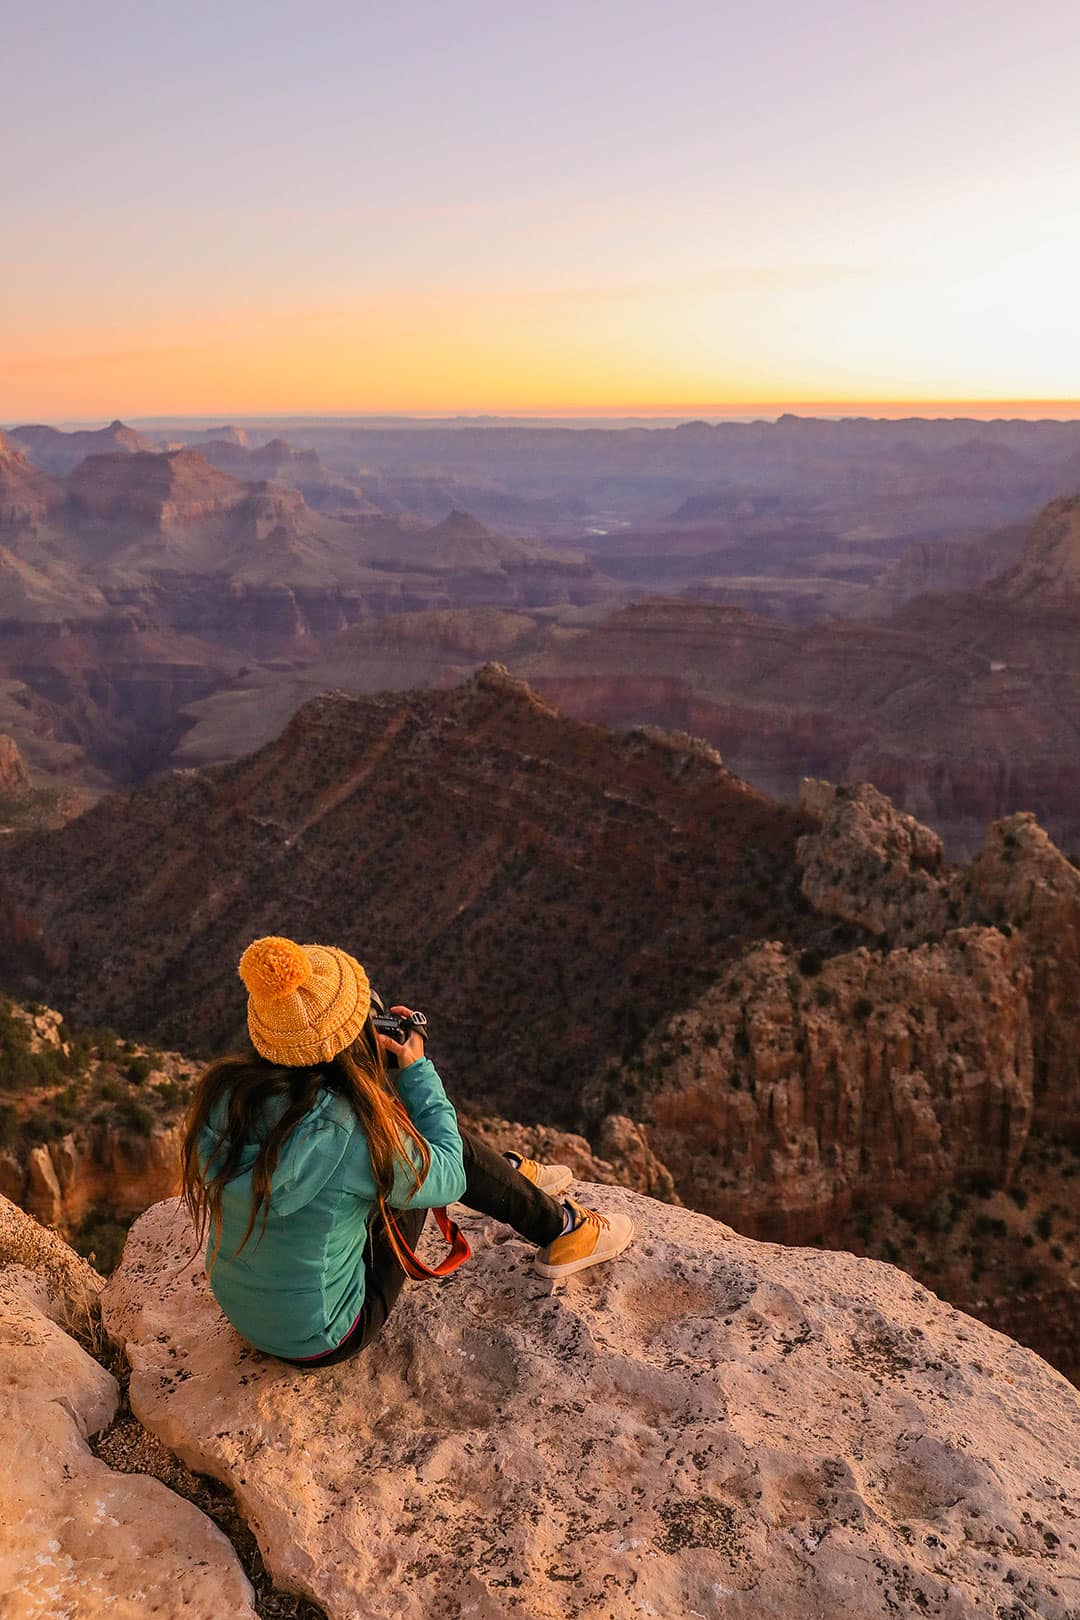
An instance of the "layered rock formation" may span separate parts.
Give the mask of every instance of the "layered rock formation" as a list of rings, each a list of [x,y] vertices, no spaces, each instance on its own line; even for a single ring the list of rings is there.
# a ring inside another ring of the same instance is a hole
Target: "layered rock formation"
[[[860,958],[788,960],[791,1017],[775,973],[763,987],[781,998],[742,1004],[748,1029],[766,1032],[765,1050],[748,1063],[749,1041],[732,1068],[732,1084],[764,1089],[756,1108],[740,1095],[747,1161],[769,1155],[757,1187],[788,1170],[801,1187],[818,1183],[817,1165],[828,1164],[822,1204],[802,1207],[813,1240],[897,1258],[949,1298],[1035,1347],[1076,1381],[1080,1381],[1080,1223],[1076,1212],[1078,1087],[1074,1020],[1080,915],[1080,877],[1029,815],[1014,816],[991,827],[983,851],[968,869],[943,871],[936,841],[867,787],[845,790],[807,783],[802,802],[822,815],[821,828],[800,842],[804,892],[820,909],[918,949],[890,952],[875,975],[877,995],[835,996],[836,973]],[[727,1104],[727,1076],[707,1058],[694,1064],[687,1093],[658,1098],[652,1138],[690,1201],[765,1234],[792,1230],[785,1213],[800,1204],[793,1185],[767,1206],[730,1169],[745,1158],[714,1143],[693,1154],[693,1104],[714,1121]],[[859,1074],[871,1073],[882,1116],[874,1159],[884,1180],[860,1211],[845,1205],[844,1132],[819,1115],[808,1153],[797,1132],[777,1132],[814,1103],[823,1050],[835,1066],[825,1093],[864,1101]],[[922,1140],[933,1142],[959,1087],[969,1092],[961,1113],[940,1134],[950,1169],[911,1149],[921,1130],[907,1124],[905,1160],[915,1179],[901,1186],[881,1149],[914,1110],[931,1103],[937,1122],[924,1113]],[[1002,970],[990,976],[946,954],[976,944],[983,964],[997,955]],[[713,1040],[741,996],[720,994],[707,1027]],[[928,979],[906,991],[891,974],[916,962]],[[777,1066],[768,1043],[776,1031],[793,1030],[791,1045]],[[670,1042],[664,1044],[665,1073],[672,1074]],[[715,1090],[702,1083],[703,1072],[720,1080]],[[940,1023],[943,997],[953,1028]]]
[[[584,555],[498,535],[461,512],[434,526],[410,516],[387,517],[354,498],[346,511],[313,511],[299,488],[230,475],[190,448],[153,452],[134,440],[79,459],[61,483],[32,464],[12,440],[0,445],[0,674],[21,696],[0,704],[0,729],[9,726],[7,707],[22,701],[28,715],[18,735],[37,780],[72,780],[90,792],[150,775],[164,765],[187,722],[180,711],[223,687],[255,658],[292,670],[319,659],[321,644],[359,621],[403,611],[450,609],[457,605],[562,606],[599,599],[606,590]],[[261,462],[293,465],[290,448],[270,445]],[[226,445],[231,457],[262,454]],[[252,738],[240,736],[240,751],[252,747]],[[311,453],[294,453],[300,467]]]
[[[89,1331],[101,1279],[61,1243],[0,1197],[0,1340],[4,1369],[0,1416],[6,1438],[6,1462],[0,1474],[0,1581],[5,1615],[12,1620],[35,1620],[62,1615],[71,1620],[94,1620],[106,1613],[120,1620],[142,1620],[150,1612],[169,1620],[219,1620],[255,1616],[250,1585],[227,1539],[203,1514],[155,1480],[139,1473],[119,1474],[97,1458],[88,1443],[108,1428],[120,1403],[117,1381],[72,1335],[72,1330]]]
[[[93,454],[76,466],[66,481],[61,509],[53,513],[50,553],[30,547],[26,562],[60,559],[84,567],[113,603],[132,602],[134,588],[157,588],[164,620],[180,628],[221,627],[198,597],[288,587],[299,599],[329,594],[359,602],[329,628],[341,628],[368,611],[386,611],[388,606],[448,606],[458,602],[541,604],[596,596],[596,571],[582,555],[496,534],[465,513],[453,513],[440,524],[361,513],[341,518],[311,510],[299,490],[266,481],[244,481],[214,466],[196,450]]]
[[[1036,1106],[1042,1125],[1069,1141],[1080,1142],[1080,1065],[1071,1031],[1071,1012],[1080,1003],[1080,872],[1055,846],[1031,814],[1019,814],[992,825],[982,850],[968,868],[945,870],[939,840],[867,785],[846,789],[805,782],[800,798],[802,808],[821,817],[819,827],[799,843],[803,895],[821,912],[882,937],[889,945],[936,941],[942,930],[962,923],[1003,930],[1013,942],[1012,984],[1024,993],[1031,1011]]]
[[[491,485],[519,498],[586,501],[598,529],[606,519],[654,521],[694,500],[694,519],[756,505],[787,516],[814,517],[827,535],[923,536],[1015,521],[1068,487],[1080,445],[1076,422],[977,421],[972,419],[824,420],[786,414],[774,422],[592,423],[386,421],[382,423],[282,421],[259,426],[316,449],[328,464],[353,467],[361,478],[438,469],[438,477]]]
[[[707,1219],[611,1188],[583,1190],[603,1210],[625,1209],[637,1224],[636,1242],[620,1261],[553,1289],[532,1274],[524,1246],[481,1218],[467,1217],[476,1257],[447,1287],[408,1286],[378,1344],[349,1363],[308,1376],[245,1348],[213,1304],[185,1216],[176,1204],[158,1205],[138,1222],[105,1300],[105,1323],[132,1363],[130,1398],[135,1414],[191,1466],[230,1483],[276,1579],[339,1617],[501,1617],[517,1609],[539,1620],[596,1612],[617,1620],[640,1614],[871,1620],[920,1612],[957,1620],[1016,1614],[1068,1620],[1080,1599],[1080,1404],[1074,1391],[1035,1356],[944,1305],[902,1272],[848,1256],[758,1245]]]
[[[130,783],[163,766],[185,726],[181,711],[230,680],[244,666],[241,658],[200,636],[162,629],[151,609],[109,610],[103,600],[95,616],[36,621],[14,619],[0,622],[0,681],[9,683],[12,709],[17,708],[21,747],[37,779],[61,778],[98,792],[109,782]]]
[[[181,1128],[178,1121],[168,1125],[153,1124],[147,1131],[121,1123],[105,1123],[68,1130],[60,1139],[27,1147],[25,1153],[6,1148],[0,1155],[0,1190],[48,1227],[71,1234],[90,1219],[126,1225],[153,1202],[177,1191]]]
[[[799,971],[799,956],[774,943],[749,953],[690,1010],[676,1018],[643,1056],[643,1069],[655,1091],[631,1111],[648,1120],[650,1144],[670,1170],[684,1202],[730,1220],[742,1229],[791,1241],[807,1236],[823,1242],[854,1206],[914,1204],[942,1185],[962,1186],[977,1178],[1007,1186],[1027,1139],[1033,1106],[1032,1052],[1026,977],[1018,947],[992,930],[957,930],[940,945],[879,954],[862,949],[834,958],[811,976]]]
[[[627,450],[641,457],[641,487],[680,490],[678,523],[627,530],[624,519],[589,523],[587,501],[575,528],[590,552],[505,537],[460,510],[432,526],[387,496],[394,515],[380,515],[341,463],[327,469],[314,450],[276,439],[258,449],[222,440],[188,448],[153,453],[118,423],[98,436],[21,428],[11,440],[68,476],[63,486],[16,452],[0,453],[0,588],[11,619],[71,625],[114,609],[135,613],[161,631],[211,642],[221,654],[300,665],[319,660],[321,642],[371,617],[472,605],[569,609],[658,590],[696,600],[641,608],[592,633],[515,648],[518,669],[562,706],[589,719],[685,727],[715,743],[733,766],[766,791],[792,794],[801,775],[866,778],[947,835],[952,851],[969,853],[986,820],[1030,807],[1068,847],[1080,840],[1074,761],[1076,603],[1069,566],[1019,564],[1018,585],[910,601],[890,623],[784,624],[754,616],[764,610],[793,618],[864,611],[881,582],[876,611],[886,612],[921,586],[973,582],[1015,545],[1015,520],[1071,466],[1072,429],[937,424],[827,424],[791,419],[778,423],[607,435],[550,431],[542,449],[533,434],[501,432],[500,453],[524,484],[503,500],[536,501],[529,465],[551,453],[567,466],[590,454],[623,469]],[[422,456],[440,445],[440,486],[451,497],[488,487],[469,459],[492,442],[482,429],[446,433],[409,428],[412,456],[375,468],[372,490],[395,473],[426,488]],[[264,735],[245,689],[217,732],[243,751]],[[1068,502],[1056,501],[1031,540],[1032,558],[1062,547],[1048,532],[1067,521]],[[275,715],[287,713],[292,669],[260,687]],[[542,499],[566,506],[579,474],[554,474]],[[87,775],[115,772],[112,755],[90,749]],[[164,763],[161,733],[136,767],[148,773]],[[359,434],[369,447],[402,445],[400,434]],[[1014,527],[973,539],[995,513]],[[717,473],[716,454],[732,451],[731,479]],[[705,474],[722,486],[685,496]],[[11,672],[41,697],[30,669]],[[220,740],[188,757],[218,758]],[[959,501],[965,521],[941,523]],[[878,578],[891,563],[900,571],[891,584]],[[50,765],[44,746],[34,770]],[[78,706],[61,699],[65,720]]]
[[[952,881],[949,904],[961,917],[1018,929],[1023,960],[1031,976],[1030,999],[1036,1084],[1035,1107],[1040,1127],[1080,1147],[1080,1052],[1073,1030],[1073,1019],[1080,1002],[1080,872],[1062,855],[1031,815],[1017,815],[991,827],[981,855]]]
[[[816,908],[877,943],[831,956],[773,942],[744,954],[697,1002],[657,1032],[637,1057],[597,1075],[583,1099],[587,1110],[623,1106],[641,1123],[684,1200],[757,1235],[847,1245],[876,1231],[877,1252],[891,1252],[897,1239],[880,1215],[895,1210],[911,1245],[910,1264],[987,1320],[1004,1323],[1074,1376],[1080,1374],[1080,1233],[1075,1220],[1049,1249],[1046,1154],[1074,1150],[1079,1142],[1075,1018],[1080,960],[1080,877],[1029,816],[996,823],[973,866],[952,871],[942,866],[940,842],[867,786],[848,790],[808,782],[802,806],[821,820],[798,844],[802,894]],[[1020,1208],[1033,1204],[1023,1231],[991,1212],[957,1255],[936,1240],[957,1214],[940,1208],[940,1197],[1012,1187]],[[1063,1207],[1076,1197],[1065,1181]],[[980,1275],[998,1273],[997,1288]]]
[[[515,667],[564,710],[612,724],[652,723],[685,727],[713,742],[731,765],[765,790],[791,797],[804,774],[868,781],[946,835],[953,852],[971,853],[987,821],[1011,812],[1031,809],[1067,849],[1080,842],[1076,737],[1080,716],[1080,671],[1075,652],[1080,624],[1079,496],[1052,503],[1031,528],[1021,561],[978,591],[917,598],[883,623],[840,622],[804,628],[756,618],[738,609],[670,601],[635,604],[609,620],[524,656]]]
[[[232,438],[200,436],[197,441],[201,455],[215,467],[247,482],[269,481],[299,490],[308,506],[317,510],[339,513],[374,513],[383,509],[380,503],[369,500],[356,482],[324,467],[316,450],[298,449],[278,436],[257,447],[248,445],[242,433],[234,429]]]

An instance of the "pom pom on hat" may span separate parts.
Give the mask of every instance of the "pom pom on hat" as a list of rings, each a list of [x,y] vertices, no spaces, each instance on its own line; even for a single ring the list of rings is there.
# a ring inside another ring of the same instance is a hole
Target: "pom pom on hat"
[[[309,981],[312,975],[312,964],[306,951],[302,946],[284,937],[268,936],[255,941],[244,951],[239,964],[239,973],[251,997],[275,1000],[290,995]]]
[[[240,959],[239,973],[248,991],[248,1028],[254,1048],[271,1063],[288,1066],[311,1065],[331,1060],[359,1036],[371,1008],[371,991],[365,970],[355,958],[336,947],[313,944],[302,945],[281,936],[265,936],[249,945]]]

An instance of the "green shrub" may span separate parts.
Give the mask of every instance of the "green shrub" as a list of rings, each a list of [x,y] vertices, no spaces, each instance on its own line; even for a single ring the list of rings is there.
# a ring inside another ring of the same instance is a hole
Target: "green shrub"
[[[69,1085],[54,1098],[53,1105],[59,1115],[69,1120],[79,1112],[82,1099],[80,1089],[74,1085]]]
[[[107,1061],[116,1059],[122,1050],[119,1036],[111,1028],[105,1027],[93,1032],[90,1037],[100,1059]]]
[[[191,1093],[191,1085],[181,1080],[169,1079],[158,1085],[154,1091],[154,1095],[161,1106],[167,1109],[172,1109],[186,1105]]]
[[[874,1011],[874,1003],[868,998],[862,995],[854,1003],[852,1009],[852,1015],[857,1022],[865,1022]]]
[[[146,1080],[153,1071],[153,1065],[149,1057],[144,1055],[140,1055],[128,1060],[125,1071],[127,1077],[133,1084],[140,1085]]]
[[[824,960],[822,952],[817,947],[809,947],[802,952],[799,959],[799,972],[806,977],[816,977],[821,971]]]
[[[140,1135],[147,1136],[151,1133],[154,1121],[153,1116],[149,1109],[134,1097],[126,1096],[117,1106],[115,1117],[117,1124]]]
[[[38,1109],[27,1115],[24,1124],[25,1133],[30,1142],[41,1143],[56,1140],[66,1134],[66,1126],[53,1109]]]

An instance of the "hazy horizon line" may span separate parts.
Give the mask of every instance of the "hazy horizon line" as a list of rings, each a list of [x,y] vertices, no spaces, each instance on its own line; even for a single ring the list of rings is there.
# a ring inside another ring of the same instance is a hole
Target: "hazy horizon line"
[[[911,398],[881,399],[788,400],[644,405],[607,409],[572,407],[557,409],[414,410],[282,411],[224,409],[195,412],[119,412],[49,418],[12,414],[4,419],[10,428],[38,423],[79,430],[110,425],[114,420],[133,425],[199,424],[247,422],[380,422],[480,423],[488,421],[553,422],[610,422],[710,420],[714,422],[767,420],[788,414],[833,419],[869,418],[883,420],[914,416],[934,420],[1017,420],[1070,421],[1080,416],[1080,398]]]

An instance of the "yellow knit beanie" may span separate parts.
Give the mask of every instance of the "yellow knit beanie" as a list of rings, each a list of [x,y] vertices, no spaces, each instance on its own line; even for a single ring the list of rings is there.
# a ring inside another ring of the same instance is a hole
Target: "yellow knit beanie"
[[[284,937],[267,936],[250,943],[240,959],[239,973],[248,991],[248,1027],[253,1045],[261,1055],[278,1065],[303,1066],[329,1061],[353,1042],[365,1023],[371,1004],[370,986],[363,966],[351,956],[336,947],[300,945]]]

